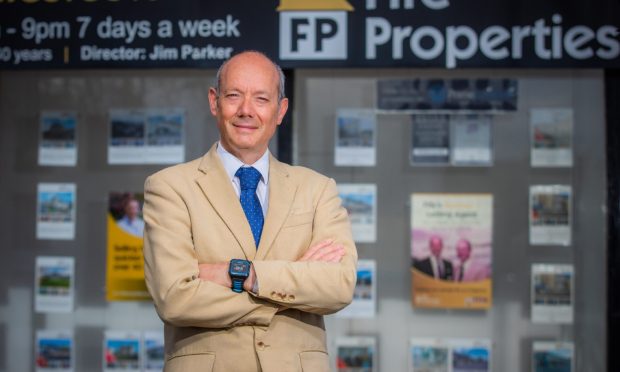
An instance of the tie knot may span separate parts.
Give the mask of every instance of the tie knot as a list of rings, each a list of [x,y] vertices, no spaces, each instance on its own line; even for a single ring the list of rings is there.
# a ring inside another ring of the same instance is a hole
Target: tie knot
[[[256,169],[252,167],[242,167],[237,170],[235,175],[239,178],[240,182],[241,190],[256,190],[258,184],[261,178],[260,172]]]

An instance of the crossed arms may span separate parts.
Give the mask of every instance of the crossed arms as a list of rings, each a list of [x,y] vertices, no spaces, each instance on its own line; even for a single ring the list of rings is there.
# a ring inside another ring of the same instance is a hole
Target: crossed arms
[[[197,193],[190,183],[179,184],[170,177],[159,174],[148,178],[145,184],[145,202],[144,213],[146,225],[144,247],[146,283],[159,315],[165,322],[177,326],[189,326],[211,328],[226,328],[241,325],[259,325],[268,326],[276,312],[290,308],[318,314],[328,314],[337,311],[350,303],[356,279],[356,264],[357,256],[352,239],[346,210],[341,206],[333,180],[324,179],[320,184],[320,191],[315,201],[311,235],[308,246],[294,259],[266,259],[253,261],[251,277],[244,285],[246,290],[251,290],[257,278],[259,287],[258,294],[248,291],[238,294],[231,291],[227,259],[221,259],[210,262],[200,262],[196,249],[196,229],[209,227],[192,226],[193,221],[199,220],[190,206],[205,204],[204,195]],[[221,246],[208,249],[227,249]],[[227,244],[237,244],[233,241]]]

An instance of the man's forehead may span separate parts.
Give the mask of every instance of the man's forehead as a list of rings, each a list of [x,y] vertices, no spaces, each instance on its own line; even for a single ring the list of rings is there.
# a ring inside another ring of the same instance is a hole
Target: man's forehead
[[[253,72],[251,73],[260,72],[269,75],[277,79],[278,73],[277,69],[274,63],[264,56],[258,53],[247,52],[233,57],[228,61],[227,61],[222,70],[222,75],[226,75],[232,72]]]

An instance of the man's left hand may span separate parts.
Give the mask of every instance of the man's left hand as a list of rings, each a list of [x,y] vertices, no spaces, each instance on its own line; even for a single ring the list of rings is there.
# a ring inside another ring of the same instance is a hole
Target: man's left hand
[[[210,281],[228,288],[232,288],[232,282],[229,273],[229,262],[223,263],[207,263],[199,264],[199,278],[202,280]],[[244,283],[244,289],[250,292],[253,288],[255,280],[255,274],[253,266],[250,266],[250,272],[249,276]]]

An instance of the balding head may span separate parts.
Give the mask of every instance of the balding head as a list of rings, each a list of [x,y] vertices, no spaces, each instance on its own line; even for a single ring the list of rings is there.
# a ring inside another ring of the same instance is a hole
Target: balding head
[[[470,258],[471,254],[472,247],[470,242],[466,239],[461,239],[457,241],[456,246],[456,250],[457,256],[462,262],[466,261]]]
[[[429,248],[431,252],[434,256],[439,257],[441,254],[443,247],[443,241],[441,237],[437,235],[434,235],[430,237],[429,242]]]
[[[219,95],[221,91],[222,81],[222,76],[230,63],[239,62],[247,62],[248,59],[253,59],[254,61],[261,60],[267,62],[273,66],[274,72],[277,76],[278,84],[277,88],[278,92],[278,102],[285,98],[285,77],[283,72],[279,65],[278,65],[263,53],[258,51],[250,50],[238,53],[221,64],[216,74],[216,91]]]

